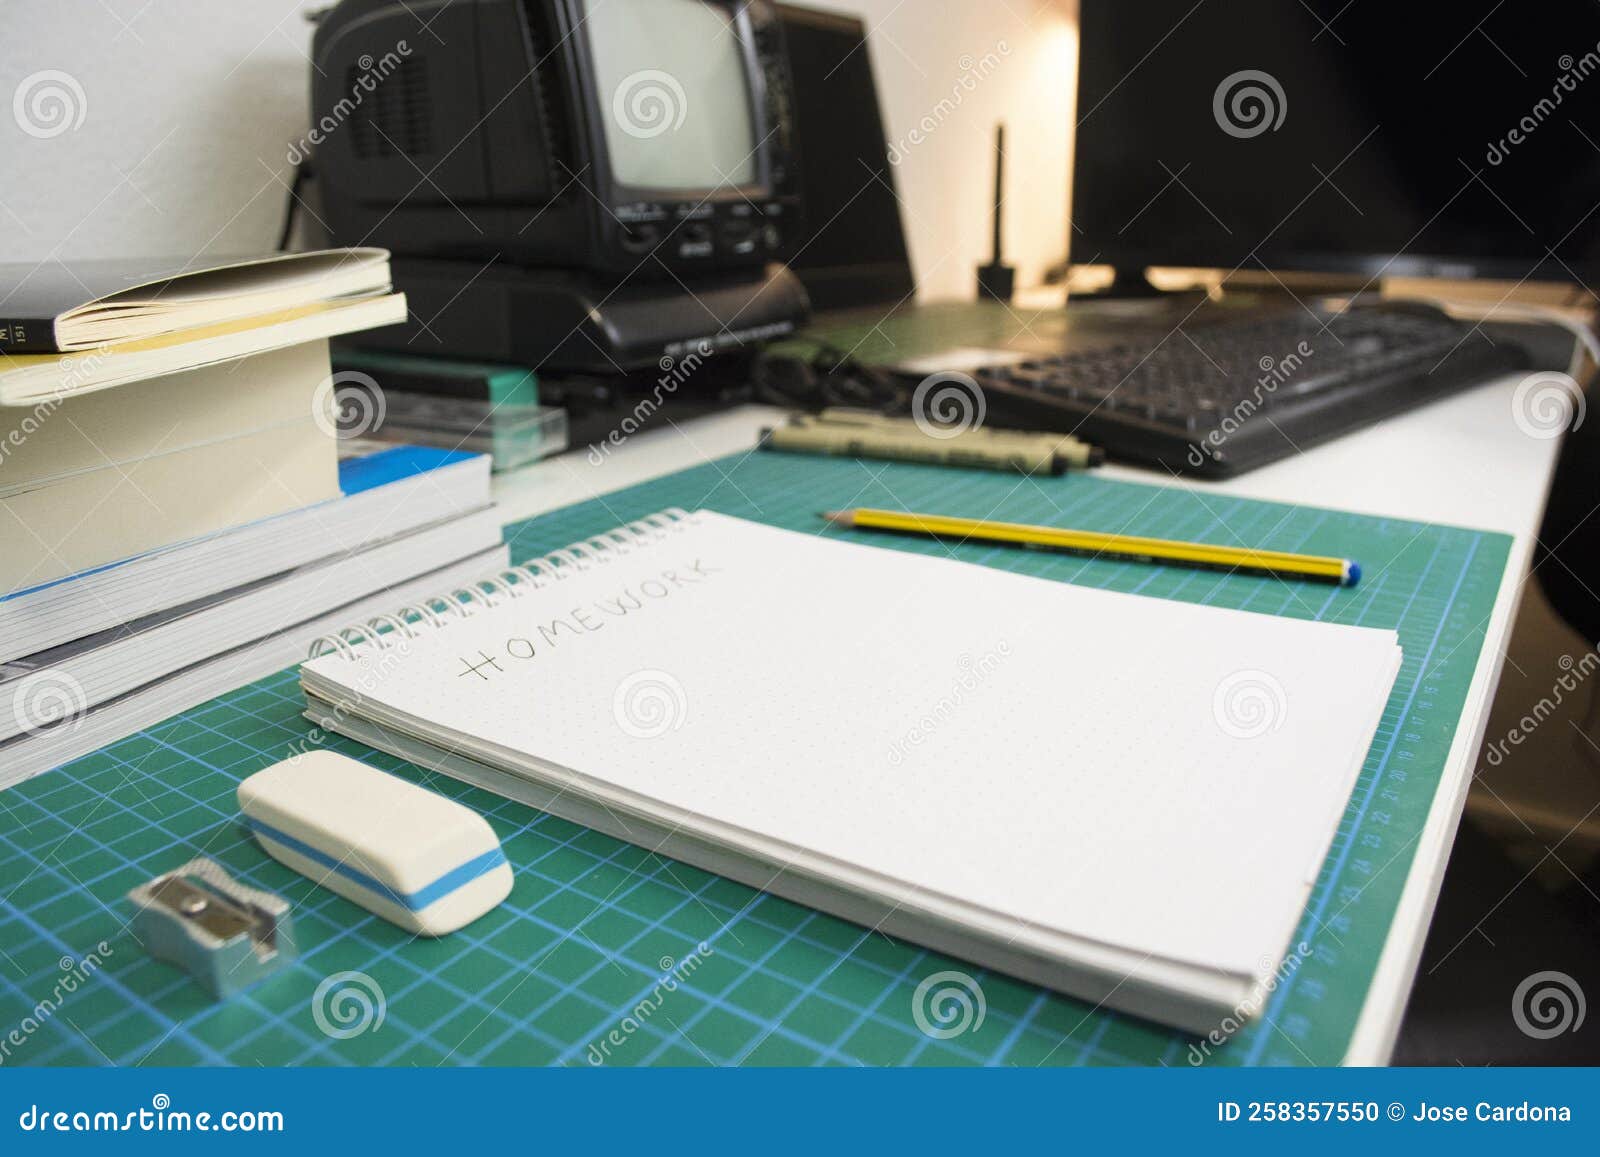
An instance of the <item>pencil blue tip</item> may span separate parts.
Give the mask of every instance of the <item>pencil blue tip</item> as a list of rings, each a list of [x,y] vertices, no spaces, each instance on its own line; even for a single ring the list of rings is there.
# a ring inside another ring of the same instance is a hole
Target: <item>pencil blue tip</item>
[[[1347,561],[1345,565],[1345,572],[1343,585],[1350,586],[1354,586],[1358,583],[1362,573],[1360,565],[1356,562],[1352,561]]]

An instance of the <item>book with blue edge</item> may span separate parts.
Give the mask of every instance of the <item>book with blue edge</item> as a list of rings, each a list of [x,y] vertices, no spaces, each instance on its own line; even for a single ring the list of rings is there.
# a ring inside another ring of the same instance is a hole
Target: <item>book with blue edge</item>
[[[339,469],[341,497],[116,562],[0,597],[0,786],[17,782],[303,658],[307,643],[334,623],[358,619],[476,576],[506,562],[499,521],[489,495],[489,461],[483,456],[421,447],[347,443]]]
[[[480,508],[488,503],[489,461],[481,455],[410,446],[390,446],[364,442],[343,444],[346,454],[337,465],[340,497],[105,564],[0,596],[0,663],[38,652],[318,560],[351,553],[377,541]]]

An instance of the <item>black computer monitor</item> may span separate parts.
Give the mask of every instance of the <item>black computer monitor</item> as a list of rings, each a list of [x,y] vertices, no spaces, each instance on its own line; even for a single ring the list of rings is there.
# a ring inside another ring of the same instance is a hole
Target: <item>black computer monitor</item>
[[[1591,0],[1542,0],[1537,4],[1466,0],[1445,4],[1380,3],[1362,0],[1083,0],[1070,251],[1073,264],[1112,264],[1122,274],[1152,265],[1344,272],[1357,274],[1594,281],[1600,273],[1600,5]]]
[[[800,165],[800,189],[807,216],[806,226],[794,240],[788,264],[803,282],[817,310],[839,309],[870,304],[894,305],[912,297],[914,284],[896,188],[867,42],[867,28],[859,17],[779,3],[774,7],[782,24],[795,103],[794,118]]]

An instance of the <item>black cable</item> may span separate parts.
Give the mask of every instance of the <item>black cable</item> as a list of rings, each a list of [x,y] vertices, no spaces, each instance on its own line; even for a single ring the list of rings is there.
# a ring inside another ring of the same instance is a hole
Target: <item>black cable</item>
[[[276,248],[280,251],[287,251],[297,213],[300,190],[310,175],[309,161],[302,160],[296,164],[288,194],[282,227]]]
[[[861,362],[846,352],[826,344],[819,344],[809,359],[787,354],[762,353],[756,358],[750,372],[757,399],[770,404],[805,410],[819,410],[834,406],[865,408],[887,412],[903,410],[907,402],[906,390],[894,374]]]

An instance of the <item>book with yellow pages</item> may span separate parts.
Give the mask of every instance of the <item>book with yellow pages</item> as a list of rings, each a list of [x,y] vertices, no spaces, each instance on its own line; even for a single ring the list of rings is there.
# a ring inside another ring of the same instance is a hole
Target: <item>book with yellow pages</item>
[[[0,406],[35,406],[82,394],[294,346],[298,344],[398,323],[406,319],[405,295],[388,292],[379,296],[310,304],[131,342],[99,347],[76,353],[0,354]]]
[[[0,266],[0,350],[9,353],[65,353],[266,315],[318,303],[387,294],[392,289],[387,251],[376,247],[277,254],[218,263],[201,258],[51,259],[36,264]]]
[[[337,495],[337,380],[329,368],[328,338],[405,320],[405,297],[391,292],[387,252],[375,249],[284,255],[178,276],[155,277],[156,264],[124,262],[0,269],[0,311],[52,308],[65,298],[63,288],[41,289],[41,278],[74,276],[92,291],[137,280],[138,288],[103,295],[53,321],[52,341],[72,347],[90,339],[107,343],[69,352],[15,353],[0,345],[0,531],[10,547],[0,559],[0,593],[53,581],[150,550],[331,499]]]

